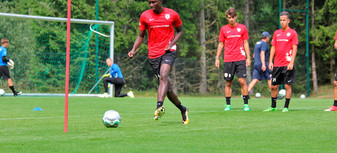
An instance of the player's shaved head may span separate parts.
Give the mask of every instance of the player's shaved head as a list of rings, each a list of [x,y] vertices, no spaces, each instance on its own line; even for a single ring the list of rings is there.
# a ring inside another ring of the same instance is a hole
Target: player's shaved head
[[[108,58],[106,59],[106,63],[110,68],[112,66],[113,62],[114,61],[110,58]]]
[[[1,44],[3,45],[5,43],[9,43],[9,40],[4,38],[2,39],[1,40]]]

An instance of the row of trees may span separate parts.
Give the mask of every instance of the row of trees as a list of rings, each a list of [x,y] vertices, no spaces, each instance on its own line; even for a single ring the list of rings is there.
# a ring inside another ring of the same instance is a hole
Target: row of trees
[[[173,9],[179,13],[183,22],[184,35],[178,43],[179,50],[178,57],[187,61],[196,61],[200,64],[195,67],[200,70],[193,74],[185,76],[185,79],[194,79],[193,83],[190,87],[193,91],[201,94],[205,94],[209,92],[220,92],[223,88],[222,70],[219,70],[214,67],[214,58],[218,42],[218,37],[220,28],[227,23],[225,16],[225,11],[230,7],[236,8],[238,12],[238,22],[245,24],[248,29],[250,38],[249,41],[252,55],[255,42],[261,39],[261,32],[268,31],[271,33],[279,28],[278,17],[279,0],[271,0],[269,1],[261,0],[185,0],[163,0],[163,6]],[[333,50],[334,37],[337,27],[337,0],[328,0],[320,1],[310,0],[310,51],[311,61],[310,73],[311,83],[313,91],[318,92],[318,85],[330,84],[333,78],[336,58],[334,48]],[[115,22],[115,48],[116,56],[119,61],[123,60],[128,51],[132,48],[133,42],[136,38],[138,33],[138,23],[140,14],[149,8],[147,0],[98,0],[99,4],[99,20],[107,20]],[[66,17],[67,11],[67,0],[8,0],[0,2],[0,12],[33,15],[57,17]],[[297,69],[297,82],[294,91],[298,93],[305,91],[306,85],[306,77],[305,60],[305,44],[306,40],[305,31],[305,13],[297,12],[291,12],[291,21],[290,26],[298,32],[299,36],[299,49],[295,68]],[[72,18],[87,19],[95,19],[95,1],[78,0],[72,2]],[[306,10],[306,1],[284,0],[281,7],[288,9],[299,10]],[[147,56],[146,42],[139,49],[137,56]],[[177,67],[172,71],[173,78],[177,78],[181,70]],[[131,71],[143,65],[138,64],[134,64],[132,70],[130,67],[130,72],[123,72],[133,76]],[[153,84],[150,79],[143,84]],[[179,89],[179,81],[175,80],[177,88]],[[267,86],[261,85],[256,88],[264,88]],[[251,78],[248,75],[248,83]],[[134,78],[125,78],[130,80]],[[65,52],[61,50],[58,52]]]

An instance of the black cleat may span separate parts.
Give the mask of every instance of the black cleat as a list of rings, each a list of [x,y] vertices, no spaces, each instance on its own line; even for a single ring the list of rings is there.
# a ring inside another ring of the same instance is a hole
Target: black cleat
[[[189,120],[188,115],[189,110],[185,107],[184,106],[185,110],[186,111],[182,112],[182,124],[189,124]]]
[[[20,92],[15,92],[14,95],[15,97],[21,95],[22,93],[22,91],[18,91]]]

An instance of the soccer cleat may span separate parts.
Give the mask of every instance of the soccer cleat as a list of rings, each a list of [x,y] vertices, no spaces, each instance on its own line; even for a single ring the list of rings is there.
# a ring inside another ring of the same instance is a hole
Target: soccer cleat
[[[250,111],[250,109],[248,105],[249,104],[244,104],[244,111]]]
[[[18,91],[20,92],[16,92],[15,91],[14,96],[18,96],[22,94],[22,91]]]
[[[226,105],[225,109],[223,110],[226,111],[230,111],[231,109],[231,105]]]
[[[98,97],[105,98],[109,98],[109,94],[107,93],[105,93],[102,95]]]
[[[331,106],[331,107],[323,111],[337,111],[337,106]]]
[[[156,109],[154,115],[155,113],[154,117],[154,120],[157,120],[161,118],[165,113],[165,108],[162,106]]]
[[[283,108],[282,112],[288,112],[290,110],[287,108]]]
[[[277,111],[277,109],[272,107],[269,108],[263,111],[266,112]]]
[[[132,98],[134,98],[134,95],[132,91],[130,91],[127,93],[127,97],[128,96]]]
[[[188,115],[189,110],[185,107],[183,108],[185,108],[185,112],[183,113],[182,114],[182,124],[189,124],[189,120]]]

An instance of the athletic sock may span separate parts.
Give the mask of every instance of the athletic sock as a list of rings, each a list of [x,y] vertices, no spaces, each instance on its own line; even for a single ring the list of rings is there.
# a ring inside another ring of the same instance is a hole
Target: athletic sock
[[[227,105],[231,105],[231,97],[226,97],[226,103]]]
[[[248,104],[248,95],[243,95],[244,104]]]
[[[11,92],[16,93],[15,88],[14,90],[14,86],[9,86],[9,88],[13,91]]]
[[[158,101],[157,104],[157,109],[163,105],[163,101]]]
[[[271,101],[271,106],[272,108],[276,108],[276,103],[277,97],[272,97],[271,99],[272,103]]]
[[[284,108],[288,108],[289,107],[290,99],[287,99],[286,97],[285,102]]]
[[[333,106],[337,106],[337,100],[334,100],[334,102]]]
[[[178,105],[175,106],[180,110],[182,114],[184,114],[186,110],[186,106],[185,108],[181,103]]]

